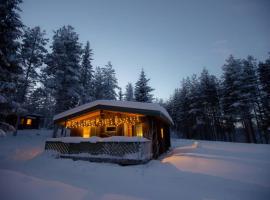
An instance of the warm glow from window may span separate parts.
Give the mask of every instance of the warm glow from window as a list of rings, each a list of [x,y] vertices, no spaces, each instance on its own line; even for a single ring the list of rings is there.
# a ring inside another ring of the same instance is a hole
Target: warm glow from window
[[[83,130],[83,138],[89,138],[90,136],[90,127],[84,127]]]
[[[26,124],[29,125],[33,124],[32,123],[32,119],[27,119],[27,120]]]
[[[20,123],[22,126],[24,123],[24,118],[21,118]]]
[[[137,126],[136,124],[136,136],[141,137],[143,137],[143,131],[142,124],[138,124]]]
[[[163,129],[164,128],[161,128],[161,136],[162,140],[164,136]]]

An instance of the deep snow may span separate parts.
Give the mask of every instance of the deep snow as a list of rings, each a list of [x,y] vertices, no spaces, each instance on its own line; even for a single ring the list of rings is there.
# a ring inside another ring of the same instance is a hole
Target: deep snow
[[[257,200],[264,199],[270,199],[270,145],[263,145],[200,141],[196,143],[191,140],[173,140],[173,149],[170,153],[159,160],[154,160],[144,165],[130,166],[120,166],[116,164],[100,163],[92,163],[84,161],[74,161],[66,159],[57,159],[48,153],[44,153],[44,145],[51,132],[45,131],[35,131],[19,131],[17,137],[9,136],[0,138],[0,199],[17,199],[21,200],[42,199],[126,199],[130,200],[147,199],[202,199],[206,200],[219,199],[226,199],[230,200],[239,199],[253,199]]]

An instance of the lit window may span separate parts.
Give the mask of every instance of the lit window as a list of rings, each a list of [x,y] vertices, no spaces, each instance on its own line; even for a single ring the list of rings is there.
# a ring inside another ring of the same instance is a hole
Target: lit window
[[[24,123],[24,118],[21,118],[20,123],[22,126]]]
[[[83,130],[83,138],[89,138],[90,136],[90,127],[84,127]]]
[[[164,128],[161,128],[161,136],[162,140],[164,136],[163,129]]]
[[[27,119],[27,120],[26,124],[29,125],[33,124],[32,123],[32,119]]]
[[[138,124],[137,126],[136,124],[136,136],[141,137],[143,137],[143,131],[142,124]]]

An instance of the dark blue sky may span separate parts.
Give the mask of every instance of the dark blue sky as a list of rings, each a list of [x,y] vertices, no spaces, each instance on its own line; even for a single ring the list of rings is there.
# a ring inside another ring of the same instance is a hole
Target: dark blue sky
[[[270,51],[270,0],[202,0],[161,0],[77,0],[23,0],[21,17],[24,23],[30,27],[38,25],[45,29],[50,40],[54,31],[64,25],[72,25],[84,44],[88,39],[94,52],[93,66],[102,66],[111,61],[116,71],[119,84],[123,89],[128,82],[135,83],[138,78],[140,70],[144,68],[147,75],[151,80],[150,85],[155,88],[154,95],[161,98],[167,99],[176,87],[179,87],[181,79],[194,73],[199,74],[204,66],[212,73],[219,76],[221,72],[221,67],[230,53],[238,57],[243,58],[250,54],[261,60],[265,59]]]

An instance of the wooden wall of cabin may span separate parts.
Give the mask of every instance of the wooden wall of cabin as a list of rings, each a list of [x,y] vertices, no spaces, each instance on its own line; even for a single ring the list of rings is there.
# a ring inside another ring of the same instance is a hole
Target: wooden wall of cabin
[[[161,120],[158,119],[154,117],[148,117],[148,121],[150,133],[148,137],[150,136],[152,141],[152,148],[153,158],[158,158],[159,156],[160,155],[168,150],[171,145],[170,140],[170,132],[169,125]],[[162,135],[162,131],[163,129],[163,133]],[[163,134],[163,138],[162,136]]]

